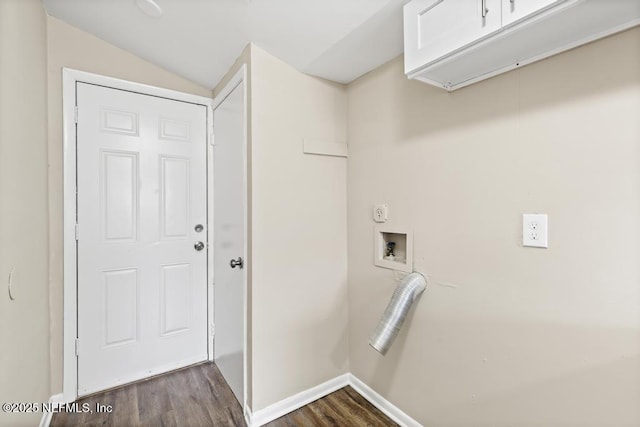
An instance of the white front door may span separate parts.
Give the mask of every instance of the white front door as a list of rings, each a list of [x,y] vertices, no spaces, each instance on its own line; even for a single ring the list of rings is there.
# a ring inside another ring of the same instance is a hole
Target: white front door
[[[150,376],[207,359],[206,136],[206,106],[199,105],[78,82],[76,92],[78,113],[77,136],[78,340],[78,395],[83,395]],[[196,242],[202,242],[200,251],[195,247]]]
[[[214,346],[214,356],[216,364],[238,400],[243,406],[244,376],[244,297],[245,272],[244,265],[231,266],[231,260],[238,263],[245,255],[245,165],[244,161],[245,127],[244,82],[241,82],[214,111],[215,152],[214,167],[214,300],[215,333]]]

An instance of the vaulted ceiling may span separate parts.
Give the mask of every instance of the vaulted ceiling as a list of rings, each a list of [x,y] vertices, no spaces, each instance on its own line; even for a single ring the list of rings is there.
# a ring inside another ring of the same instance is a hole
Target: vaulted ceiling
[[[407,0],[155,0],[164,13],[157,18],[146,15],[137,5],[137,0],[42,0],[49,14],[125,50],[209,88],[214,88],[248,42],[254,42],[258,46],[303,72],[343,83],[347,83],[402,53],[402,6]]]

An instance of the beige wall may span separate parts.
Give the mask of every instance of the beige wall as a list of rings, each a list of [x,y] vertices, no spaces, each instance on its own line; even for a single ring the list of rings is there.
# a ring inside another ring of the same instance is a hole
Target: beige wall
[[[350,363],[352,372],[425,426],[640,426],[640,63],[640,28],[617,35],[449,94],[437,88],[404,79],[400,57],[348,86],[349,151],[348,172],[349,311]],[[389,203],[391,224],[414,230],[416,267],[430,276],[428,287],[386,358],[368,348],[368,338],[396,286],[392,271],[373,267],[371,207],[375,201]],[[521,247],[521,214],[537,212],[549,214],[549,250]]]
[[[302,154],[302,138],[314,138],[339,142],[346,141],[346,92],[343,86],[305,75],[254,46],[251,50],[252,158],[252,309],[252,408],[254,412],[289,396],[314,386],[348,371],[346,257],[346,159]]]
[[[0,402],[47,402],[49,395],[49,356],[47,261],[48,257],[47,234],[47,138],[46,20],[41,2],[37,0],[0,0]],[[25,414],[9,414],[0,411],[0,426],[37,425],[41,413]],[[10,302],[7,290],[8,275],[13,267],[14,271],[13,289],[15,300]]]
[[[63,353],[62,338],[63,323],[62,308],[63,285],[62,234],[63,230],[62,143],[62,68],[66,67],[122,79],[209,97],[212,95],[212,91],[169,72],[52,17],[47,17],[48,86],[49,94],[48,104],[49,126],[49,211],[50,245],[49,275],[51,295],[50,300],[51,322],[51,393],[58,393],[62,391],[62,357]]]

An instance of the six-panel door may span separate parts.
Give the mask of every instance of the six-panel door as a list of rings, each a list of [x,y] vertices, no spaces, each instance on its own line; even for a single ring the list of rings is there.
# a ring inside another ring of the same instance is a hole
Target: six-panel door
[[[78,395],[84,395],[207,359],[207,250],[196,251],[193,243],[206,240],[206,107],[188,103],[82,83],[77,84],[78,123],[77,127],[78,269]],[[195,231],[196,224],[203,224],[202,232]]]

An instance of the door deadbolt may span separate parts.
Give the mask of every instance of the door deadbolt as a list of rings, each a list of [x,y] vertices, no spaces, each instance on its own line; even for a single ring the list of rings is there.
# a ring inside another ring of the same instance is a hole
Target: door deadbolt
[[[194,249],[197,251],[202,251],[204,248],[204,243],[200,241],[199,241],[194,244]]]
[[[202,232],[204,228],[202,224],[197,224],[194,228],[197,233]]]
[[[230,264],[231,268],[235,268],[237,266],[241,269],[243,269],[244,260],[240,257],[239,256],[237,260],[233,259],[230,260]]]

